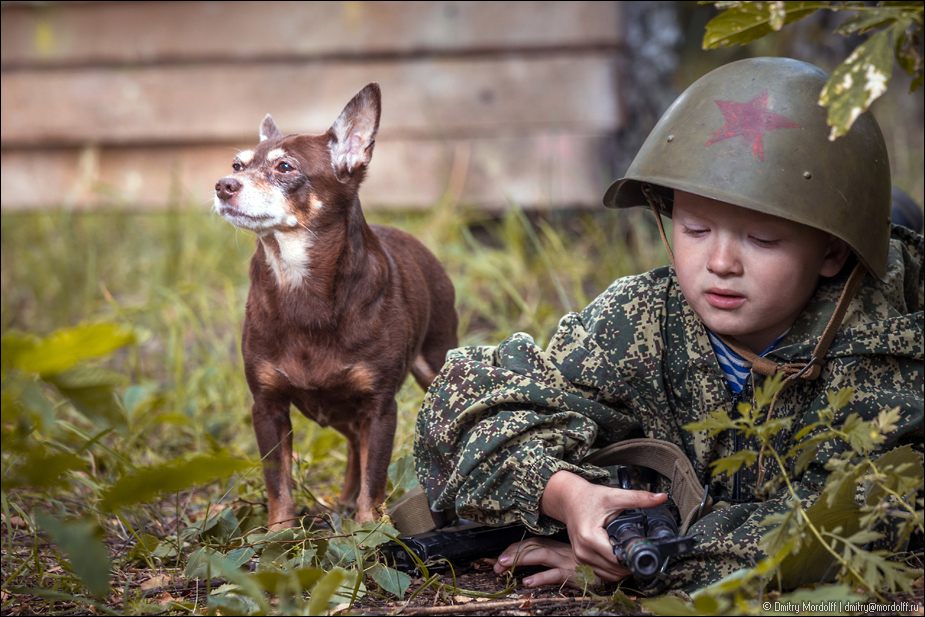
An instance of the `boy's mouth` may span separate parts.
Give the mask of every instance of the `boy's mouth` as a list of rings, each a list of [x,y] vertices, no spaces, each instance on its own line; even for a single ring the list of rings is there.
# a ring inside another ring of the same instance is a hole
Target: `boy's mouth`
[[[726,310],[738,308],[747,301],[745,297],[728,290],[720,289],[708,289],[705,293],[707,302],[713,307]]]

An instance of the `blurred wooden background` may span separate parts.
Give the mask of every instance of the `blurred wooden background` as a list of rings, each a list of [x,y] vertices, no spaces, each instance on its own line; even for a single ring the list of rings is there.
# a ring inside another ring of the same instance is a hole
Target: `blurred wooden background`
[[[261,118],[271,112],[283,133],[325,132],[354,93],[371,81],[380,82],[384,98],[380,134],[369,175],[361,195],[365,207],[428,207],[445,200],[501,209],[511,200],[526,208],[598,206],[605,187],[613,177],[613,141],[624,120],[618,67],[623,51],[620,2],[131,2],[3,3],[0,74],[2,181],[0,204],[5,211],[51,207],[209,208],[215,181],[228,173],[235,151],[254,146]]]

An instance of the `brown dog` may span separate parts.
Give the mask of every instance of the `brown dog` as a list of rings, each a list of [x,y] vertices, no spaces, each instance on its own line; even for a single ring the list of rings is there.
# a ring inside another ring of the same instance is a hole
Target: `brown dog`
[[[346,436],[348,447],[347,474],[341,497],[346,504],[356,499],[357,521],[377,519],[376,505],[383,503],[397,417],[396,394],[409,371],[426,390],[444,362],[446,352],[457,345],[457,320],[452,283],[434,255],[412,236],[392,228],[367,225],[357,193],[370,161],[380,118],[381,98],[378,84],[369,84],[349,102],[333,126],[324,135],[281,135],[269,114],[260,126],[260,145],[238,154],[233,163],[234,173],[217,182],[214,208],[233,225],[257,232],[258,242],[250,269],[251,284],[246,309],[242,346],[247,381],[254,399],[252,415],[268,491],[269,524],[277,528],[292,525],[296,515],[291,493],[292,430],[290,404],[323,426],[331,425]]]

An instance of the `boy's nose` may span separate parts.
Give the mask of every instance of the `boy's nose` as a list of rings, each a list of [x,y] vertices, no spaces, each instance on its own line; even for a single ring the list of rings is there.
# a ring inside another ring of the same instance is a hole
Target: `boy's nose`
[[[742,274],[743,268],[739,253],[734,241],[730,239],[719,239],[710,255],[707,264],[707,270],[718,276],[734,276]]]

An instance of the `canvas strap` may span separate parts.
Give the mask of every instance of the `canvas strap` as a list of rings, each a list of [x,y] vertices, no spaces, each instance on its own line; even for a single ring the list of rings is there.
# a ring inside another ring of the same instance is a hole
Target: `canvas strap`
[[[751,364],[751,368],[760,375],[770,376],[782,371],[788,380],[801,378],[807,380],[815,380],[821,373],[822,361],[826,354],[840,327],[848,307],[867,271],[864,265],[858,261],[843,289],[835,309],[826,327],[815,348],[809,361],[780,364],[765,357],[760,357],[748,348],[732,337],[716,335],[737,354]]]
[[[608,445],[584,458],[581,463],[604,467],[619,465],[644,467],[655,471],[671,481],[670,494],[678,508],[680,516],[680,532],[683,536],[693,523],[712,509],[712,500],[707,491],[707,487],[700,483],[692,464],[680,447],[670,442],[649,438],[637,438],[623,441]]]
[[[654,470],[671,481],[670,493],[679,510],[681,535],[685,534],[691,524],[711,510],[712,501],[704,485],[700,484],[691,462],[678,446],[669,442],[648,438],[638,438],[611,444],[585,457],[580,463],[604,467],[617,465],[638,466]],[[437,526],[427,501],[426,495],[420,486],[416,486],[405,494],[388,512],[394,526],[402,536],[412,536],[433,531]]]
[[[438,526],[430,509],[426,495],[421,486],[418,485],[408,491],[386,512],[392,520],[393,525],[399,532],[401,536],[413,536],[433,531]]]

